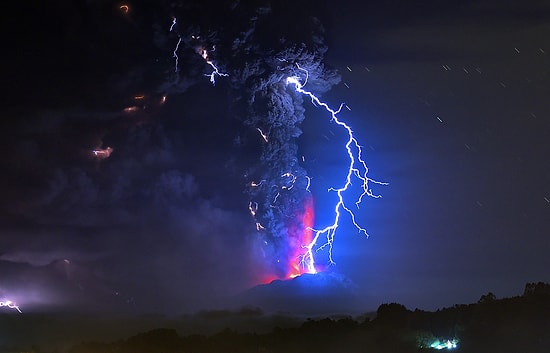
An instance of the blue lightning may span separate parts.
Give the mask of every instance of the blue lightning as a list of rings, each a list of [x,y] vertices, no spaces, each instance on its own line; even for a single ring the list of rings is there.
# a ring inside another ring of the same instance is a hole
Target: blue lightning
[[[331,224],[321,229],[308,228],[314,232],[314,237],[310,243],[303,245],[305,251],[301,259],[302,266],[307,272],[312,274],[317,273],[315,266],[314,252],[328,247],[328,256],[329,264],[335,264],[332,254],[333,244],[336,233],[342,212],[347,213],[350,217],[353,224],[360,233],[368,237],[367,230],[357,223],[355,214],[345,201],[344,194],[352,185],[352,179],[360,181],[362,192],[358,199],[354,202],[357,209],[365,196],[376,198],[380,198],[382,196],[373,193],[369,186],[369,182],[381,185],[387,185],[387,183],[374,180],[368,177],[368,167],[362,156],[362,147],[354,136],[352,128],[347,124],[339,119],[338,115],[344,106],[350,110],[343,102],[337,110],[332,109],[328,104],[322,101],[315,95],[311,92],[304,89],[308,79],[308,71],[297,65],[298,69],[305,73],[305,79],[303,84],[299,76],[291,76],[286,78],[286,84],[292,84],[296,91],[304,95],[308,96],[313,104],[324,108],[330,115],[332,121],[344,129],[347,133],[348,138],[345,144],[345,148],[347,152],[349,159],[348,169],[345,181],[341,187],[337,188],[329,188],[329,191],[335,192],[337,196],[337,202],[334,208],[334,220]],[[317,245],[323,235],[326,237],[326,241],[319,245]]]
[[[368,167],[362,155],[363,151],[350,126],[338,118],[338,115],[344,107],[350,111],[350,107],[343,103],[335,110],[326,103],[322,101],[313,93],[305,89],[309,76],[308,71],[296,64],[297,69],[305,74],[286,77],[285,84],[293,86],[296,92],[309,97],[314,106],[324,108],[330,115],[332,121],[347,132],[348,138],[344,145],[349,159],[346,176],[341,186],[329,188],[328,192],[334,192],[337,196],[337,201],[334,207],[334,218],[332,223],[321,229],[315,229],[310,226],[305,227],[307,231],[313,232],[313,236],[304,241],[303,252],[297,256],[304,271],[313,274],[318,272],[315,266],[314,252],[324,249],[328,249],[328,264],[335,264],[332,253],[334,241],[342,214],[348,213],[352,223],[359,233],[369,237],[367,230],[358,223],[354,212],[345,199],[345,194],[352,187],[352,182],[359,181],[362,192],[355,201],[355,207],[359,207],[365,196],[376,198],[382,197],[373,193],[369,187],[371,183],[382,185],[387,185],[387,183],[374,180],[368,177]],[[195,45],[195,50],[211,68],[211,72],[205,75],[214,86],[218,76],[228,77],[229,74],[221,72],[211,58],[210,53],[204,44]],[[291,190],[296,182],[296,176],[290,172],[286,172],[280,175],[282,182],[279,186],[282,190]],[[178,50],[183,39],[176,29],[177,22],[175,16],[170,27],[170,32],[174,31],[178,36],[178,41],[173,52],[175,60],[175,71],[179,73],[178,62]],[[259,206],[256,202],[250,202],[248,207],[251,215],[255,219],[257,231],[262,231],[266,228],[256,219]],[[269,137],[260,127],[256,128],[265,143],[269,143]],[[253,188],[261,185],[263,181],[258,182],[251,182],[249,186]],[[271,203],[271,207],[274,207],[280,194],[277,193]],[[309,192],[311,180],[307,175],[306,191]],[[285,59],[278,59],[280,62],[289,62]],[[192,36],[193,41],[200,37]],[[216,47],[212,45],[212,51],[215,51]],[[326,240],[321,240],[322,236]]]

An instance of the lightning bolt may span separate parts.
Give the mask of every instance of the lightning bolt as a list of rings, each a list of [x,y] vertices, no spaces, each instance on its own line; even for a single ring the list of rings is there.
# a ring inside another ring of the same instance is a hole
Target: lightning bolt
[[[363,151],[350,125],[339,119],[338,115],[344,107],[351,111],[345,103],[340,104],[339,109],[333,109],[326,103],[322,101],[313,93],[305,89],[309,75],[308,71],[296,64],[297,70],[303,74],[286,77],[284,82],[295,89],[295,91],[310,98],[312,105],[322,108],[331,116],[331,121],[343,129],[347,134],[347,140],[344,145],[348,157],[347,174],[340,187],[332,187],[327,191],[336,193],[337,201],[334,207],[334,217],[332,223],[321,229],[315,229],[310,225],[304,225],[305,233],[313,234],[302,239],[302,251],[298,254],[299,262],[304,272],[311,273],[316,273],[314,252],[324,249],[328,249],[328,264],[335,264],[332,253],[334,241],[341,217],[347,213],[357,231],[367,237],[369,236],[367,230],[358,223],[354,212],[345,199],[346,192],[351,189],[352,183],[358,181],[362,191],[355,201],[355,207],[359,207],[365,196],[376,198],[382,197],[373,193],[369,187],[371,183],[382,185],[387,185],[387,183],[377,181],[368,177],[368,167],[362,155]],[[217,76],[230,76],[226,73],[221,72],[212,59],[206,45],[200,44],[194,49],[212,69],[211,73],[205,75],[214,86]],[[297,177],[290,172],[286,172],[280,175],[282,185],[278,185],[281,190],[292,190]],[[172,55],[175,59],[175,71],[179,73],[178,62],[178,50],[183,39],[177,30],[177,22],[175,16],[170,27],[170,32],[174,31],[178,36],[178,41]],[[256,228],[259,232],[266,229],[256,218],[259,206],[256,202],[250,202],[248,207],[251,215],[256,220]],[[268,136],[260,127],[256,128],[265,143],[269,142]],[[271,203],[271,207],[275,205],[280,194],[278,192]],[[262,183],[251,182],[249,186],[252,188],[257,187]],[[309,188],[311,180],[307,177],[306,191],[310,192]],[[285,59],[277,59],[282,62],[290,62]],[[192,36],[193,41],[200,38]],[[214,45],[211,51],[215,51]]]
[[[336,111],[326,103],[322,101],[313,93],[304,89],[308,78],[308,71],[297,64],[297,68],[301,71],[305,73],[305,79],[303,84],[299,76],[291,76],[286,78],[286,84],[294,86],[296,91],[310,98],[313,105],[324,108],[330,115],[332,121],[346,131],[348,137],[344,146],[349,159],[346,176],[342,186],[335,188],[329,188],[329,191],[337,193],[337,202],[334,208],[334,218],[332,224],[320,229],[316,229],[309,227],[306,229],[314,232],[313,239],[307,244],[303,245],[304,252],[301,256],[301,262],[304,270],[308,273],[312,274],[317,273],[315,266],[314,252],[328,247],[328,259],[330,265],[335,264],[332,254],[334,240],[342,213],[347,213],[356,229],[362,234],[367,237],[369,236],[366,229],[357,222],[355,214],[345,201],[344,194],[352,186],[352,180],[358,180],[361,184],[362,193],[355,202],[357,209],[365,196],[376,198],[382,197],[380,195],[374,194],[369,187],[369,182],[382,185],[387,185],[387,183],[374,180],[368,177],[368,168],[366,163],[362,156],[362,148],[355,136],[351,127],[337,117],[343,107],[349,108],[343,102]],[[324,236],[326,240],[321,244],[320,236]]]
[[[258,131],[265,142],[268,142],[268,138],[267,134],[263,132],[260,128],[256,128],[257,132]]]
[[[307,184],[305,190],[308,192],[310,192],[310,188],[309,190],[311,183],[311,177],[310,177],[306,175],[305,177],[307,181]]]
[[[209,51],[203,47],[198,47],[197,52],[213,70],[210,74],[205,74],[205,76],[210,78],[210,81],[214,86],[216,82],[216,76],[222,76],[226,77],[230,75],[229,74],[221,72],[214,62],[210,58]],[[172,23],[169,29],[169,33],[173,31],[177,33],[178,37],[178,41],[173,51],[173,55],[175,62],[175,73],[179,72],[179,59],[178,54],[179,47],[183,39],[181,35],[174,30],[177,25],[177,18],[173,17]],[[199,39],[199,36],[192,36],[192,39]],[[215,51],[215,46],[214,46],[212,51]]]
[[[8,308],[17,310],[19,313],[23,313],[22,312],[17,304],[9,300],[5,300],[7,301],[0,301],[0,307],[8,307]]]
[[[182,40],[182,38],[178,33],[178,41],[173,51],[173,55],[175,62],[175,71],[176,73],[179,71],[178,68],[179,57],[178,57],[177,53]],[[177,21],[175,17],[173,17],[173,21],[170,27],[170,30],[168,31],[172,32],[177,23]]]
[[[212,84],[215,85],[216,82],[215,79],[216,76],[226,76],[224,77],[230,76],[226,73],[224,73],[220,72],[218,68],[210,58],[209,60],[209,54],[207,50],[203,48],[202,49],[200,53],[200,54],[206,62],[207,64],[211,66],[213,71],[209,74],[205,74],[205,76],[209,77]]]

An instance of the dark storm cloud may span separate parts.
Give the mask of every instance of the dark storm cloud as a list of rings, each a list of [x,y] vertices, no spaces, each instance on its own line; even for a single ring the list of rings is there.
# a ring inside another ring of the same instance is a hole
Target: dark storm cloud
[[[36,205],[32,213],[27,211],[25,216],[36,215],[32,223],[27,218],[25,227],[18,227],[12,231],[3,233],[3,250],[2,259],[13,262],[30,263],[36,266],[46,265],[57,259],[66,259],[79,264],[113,283],[110,288],[131,299],[136,311],[159,310],[165,312],[172,310],[188,310],[220,290],[230,290],[248,283],[246,274],[250,263],[247,236],[252,230],[247,218],[242,213],[225,210],[196,194],[197,186],[191,175],[175,170],[168,170],[146,179],[139,177],[139,184],[148,183],[148,187],[137,187],[132,179],[126,176],[132,186],[126,190],[134,190],[116,203],[108,190],[102,190],[81,171],[55,176],[62,181],[49,189],[44,204]],[[34,292],[52,292],[56,282],[49,283],[38,273],[31,282],[35,283]],[[69,300],[77,300],[75,292],[67,293],[55,290],[55,298],[50,298],[51,302],[60,305]],[[3,284],[13,291],[22,289],[14,280]],[[93,295],[86,293],[93,304]],[[154,288],[159,292],[155,295],[150,291]],[[39,272],[30,268],[28,272]]]
[[[159,6],[135,2],[126,14],[113,2],[60,2],[54,4],[22,4],[10,24],[18,33],[8,45],[9,89],[5,91],[7,119],[2,119],[2,144],[7,172],[1,175],[3,239],[0,258],[10,264],[25,264],[20,273],[36,273],[36,290],[55,294],[56,305],[69,297],[39,279],[44,270],[64,260],[98,275],[98,282],[107,281],[109,289],[135,301],[137,310],[170,310],[173,301],[178,309],[188,309],[213,297],[213,293],[242,289],[264,271],[262,262],[273,260],[262,251],[262,238],[255,233],[254,223],[247,211],[248,195],[243,195],[243,185],[258,177],[280,186],[290,181],[281,179],[281,172],[293,171],[302,192],[281,197],[279,214],[266,214],[274,190],[263,190],[262,216],[283,232],[284,220],[301,208],[306,173],[298,164],[296,139],[301,133],[299,126],[304,118],[301,97],[284,87],[283,76],[305,74],[295,66],[299,64],[310,71],[308,87],[321,94],[339,81],[335,72],[323,66],[323,28],[317,16],[308,14],[313,2],[271,3],[260,1],[214,2],[163,2]],[[198,51],[207,48],[213,61],[231,76],[220,78],[213,89],[204,75],[210,68]],[[272,142],[261,148],[256,128],[266,129]],[[100,159],[92,153],[93,149],[113,148],[109,158]],[[181,37],[177,71],[172,52]],[[9,290],[16,291],[18,275],[13,275]],[[70,288],[76,280],[61,276]],[[174,17],[179,21],[173,32],[169,30]],[[15,18],[26,18],[26,25],[15,22]],[[241,145],[231,146],[232,140],[241,140]],[[161,103],[164,94],[168,94],[166,106]],[[254,165],[243,163],[245,159],[254,160]],[[242,156],[231,155],[236,148]],[[163,297],[154,300],[153,292]],[[277,230],[270,237],[281,236]]]
[[[37,225],[67,227],[74,227],[77,232],[79,227],[99,228],[111,226],[129,226],[158,221],[165,216],[170,216],[173,207],[183,207],[190,204],[204,205],[205,200],[199,196],[197,182],[191,174],[182,170],[181,161],[189,152],[175,150],[173,139],[181,136],[169,136],[159,124],[144,124],[123,131],[121,135],[111,141],[116,145],[112,155],[107,159],[98,161],[91,152],[91,147],[84,149],[68,162],[66,154],[75,153],[70,150],[47,151],[51,146],[51,141],[41,148],[29,165],[21,166],[17,172],[29,174],[29,178],[38,179],[32,193],[25,194],[22,187],[17,193],[10,208],[10,214]],[[192,220],[194,213],[208,212],[208,207],[191,207],[187,212]],[[50,137],[50,130],[46,130],[43,135],[35,134],[33,142]],[[40,167],[37,173],[35,163],[39,163]]]
[[[302,206],[305,170],[297,147],[308,102],[284,85],[284,76],[305,76],[296,63],[310,72],[307,89],[323,94],[340,81],[335,71],[322,63],[326,54],[352,69],[341,72],[350,87],[344,94],[356,132],[368,134],[369,160],[391,185],[376,207],[367,207],[375,240],[362,247],[354,237],[340,237],[336,250],[347,254],[337,266],[361,285],[359,296],[364,300],[367,290],[376,292],[377,301],[393,300],[429,309],[455,302],[475,301],[484,290],[500,290],[497,294],[516,293],[525,280],[544,280],[548,197],[546,152],[547,146],[546,95],[548,2],[543,0],[515,2],[489,1],[363,2],[287,1],[201,1],[134,3],[127,16],[111,1],[25,2],[9,17],[5,58],[0,147],[4,169],[0,176],[0,295],[13,295],[31,303],[61,306],[66,304],[124,310],[175,313],[224,304],[216,294],[235,294],[274,268],[268,266],[285,252],[283,241],[276,248],[267,248],[264,241],[277,242]],[[259,200],[258,219],[272,229],[266,237],[259,235],[247,210],[248,200]],[[206,76],[211,68],[197,50],[208,49],[211,58],[229,77],[218,77],[214,87]],[[297,177],[296,192],[278,198],[277,208],[271,208],[276,193],[291,180],[280,175],[290,170]],[[337,167],[314,162],[326,184]],[[91,149],[113,147],[111,157],[101,160],[92,156]],[[327,292],[339,304],[352,304],[357,297]],[[280,304],[277,291],[270,288],[258,298]],[[461,64],[449,72],[441,69],[447,59]],[[266,180],[262,188],[249,190],[250,182]],[[181,37],[177,68],[172,52]],[[332,155],[331,143],[314,153]],[[271,143],[265,145],[257,128],[268,134]],[[295,309],[293,292],[282,296]],[[374,63],[380,66],[371,72],[362,68]],[[304,304],[323,305],[324,297]],[[174,32],[169,30],[174,16],[178,19]],[[436,65],[426,71],[415,64]],[[478,61],[485,67],[477,76]]]
[[[214,293],[227,292],[249,284],[250,259],[249,236],[252,230],[246,212],[228,210],[222,198],[212,199],[212,195],[226,193],[222,189],[200,194],[211,187],[195,175],[225,173],[218,159],[212,162],[212,168],[194,164],[197,154],[204,146],[193,145],[198,132],[188,122],[196,117],[207,121],[214,112],[186,104],[179,106],[186,108],[170,115],[158,113],[160,97],[156,84],[150,84],[153,95],[137,102],[132,96],[136,93],[150,93],[146,90],[128,89],[141,79],[141,70],[138,66],[127,75],[121,74],[117,80],[110,73],[97,78],[106,82],[117,82],[115,88],[102,92],[109,101],[113,90],[119,98],[126,92],[127,96],[115,105],[105,101],[88,109],[88,96],[69,102],[69,108],[41,110],[19,113],[24,117],[19,121],[13,120],[4,139],[7,171],[2,176],[3,199],[2,204],[3,238],[0,258],[4,261],[1,269],[3,290],[31,306],[28,310],[52,307],[67,308],[77,306],[90,310],[106,299],[103,309],[116,310],[177,312],[212,303]],[[77,267],[92,274],[93,281],[83,285],[81,276],[69,277],[56,264],[66,267]],[[93,155],[92,149],[113,146],[111,157],[100,160]],[[124,112],[125,106],[136,106],[138,111]],[[7,280],[6,267],[16,265]],[[27,279],[26,285],[20,282],[21,277]],[[172,129],[176,125],[184,128]]]
[[[30,112],[20,121],[13,121],[4,141],[7,171],[2,176],[3,238],[0,257],[5,265],[0,271],[6,275],[6,265],[22,264],[13,270],[9,282],[4,275],[2,284],[5,291],[19,297],[21,302],[60,307],[77,305],[91,309],[105,295],[92,288],[103,285],[110,291],[109,298],[116,292],[121,295],[107,306],[113,310],[119,305],[128,310],[153,311],[190,310],[220,290],[248,284],[249,251],[248,236],[252,230],[246,213],[230,211],[210,196],[225,190],[218,190],[202,196],[201,191],[210,188],[194,175],[211,171],[224,173],[223,168],[206,169],[191,163],[199,149],[192,146],[195,129],[166,131],[165,124],[172,124],[169,115],[158,121],[158,96],[136,104],[138,111],[125,113],[123,101],[115,111],[101,110],[105,105],[86,111],[86,99],[71,102],[68,109]],[[71,261],[71,267],[78,266],[99,276],[92,285],[82,286],[79,281],[55,270],[58,259]],[[100,159],[92,153],[93,149],[113,146],[113,153],[107,159]],[[199,115],[206,120],[212,113],[186,109],[182,117]],[[119,87],[131,86],[132,78],[119,81]],[[30,284],[19,284],[18,279],[27,278]],[[112,75],[102,77],[107,81],[113,81]],[[125,101],[136,103],[132,96]],[[173,119],[181,119],[181,112]],[[58,280],[47,280],[52,275]]]
[[[156,46],[143,38],[150,33],[145,16],[138,18],[123,15],[116,4],[110,1],[96,1],[92,2],[63,0],[52,3],[46,3],[34,1],[17,4],[10,8],[10,15],[6,19],[11,34],[6,42],[6,65],[10,68],[6,72],[5,80],[7,84],[3,90],[3,96],[9,104],[8,110],[21,112],[72,107],[83,107],[97,109],[102,106],[119,105],[122,95],[117,90],[121,85],[115,85],[113,79],[124,77],[133,72],[139,72],[141,76],[156,69],[155,61],[149,56]],[[138,90],[144,86],[144,82],[135,75],[131,90]],[[142,63],[149,60],[152,65],[143,66],[138,71],[135,63]],[[1,124],[11,124],[11,119]],[[151,11],[142,14],[152,15]]]
[[[308,88],[318,94],[326,92],[340,80],[335,71],[325,67],[322,61],[327,49],[323,41],[323,27],[319,19],[308,12],[313,8],[321,9],[318,4],[302,1],[290,5],[285,3],[247,3],[217,4],[216,8],[205,5],[188,8],[173,7],[176,22],[172,28],[182,48],[178,47],[178,62],[187,63],[204,55],[229,76],[215,78],[223,84],[228,81],[233,99],[231,113],[239,116],[248,130],[244,144],[256,149],[260,143],[260,158],[244,171],[251,208],[259,228],[265,228],[260,234],[265,241],[266,249],[274,264],[281,263],[272,270],[279,276],[286,276],[288,258],[289,227],[303,228],[299,219],[304,210],[304,200],[306,196],[307,172],[301,164],[301,158],[298,154],[297,140],[301,133],[300,126],[304,118],[303,98],[285,83],[285,78],[291,76],[299,77],[305,83],[307,75]],[[190,65],[182,64],[173,81],[177,87],[182,76],[186,83],[189,77],[195,75],[199,64]],[[221,16],[222,12],[230,12],[232,16]],[[166,39],[157,41],[166,44]],[[281,23],[292,23],[281,27]]]

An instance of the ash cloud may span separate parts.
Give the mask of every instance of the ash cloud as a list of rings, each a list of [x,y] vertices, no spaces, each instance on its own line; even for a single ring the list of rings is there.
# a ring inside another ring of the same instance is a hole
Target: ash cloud
[[[313,4],[309,2],[299,2],[294,4],[258,2],[234,2],[210,6],[206,4],[188,8],[172,7],[177,23],[173,28],[179,39],[183,39],[186,48],[177,51],[185,63],[200,58],[196,53],[207,49],[209,57],[229,77],[219,77],[217,82],[227,88],[232,99],[231,113],[239,118],[245,129],[238,140],[242,147],[257,150],[258,159],[243,170],[246,187],[245,192],[249,198],[251,210],[260,230],[258,234],[265,244],[261,252],[267,262],[268,271],[281,278],[285,277],[288,271],[287,265],[290,259],[289,245],[298,243],[291,239],[290,227],[304,228],[299,219],[304,212],[304,201],[307,196],[307,173],[301,161],[297,142],[302,132],[300,126],[304,119],[303,97],[286,84],[286,77],[296,76],[307,82],[308,88],[317,94],[322,94],[339,82],[340,78],[336,71],[324,66],[323,58],[327,50],[323,40],[323,28],[319,19],[310,14]],[[181,65],[182,69],[173,80],[176,87],[191,76],[196,76],[196,65],[186,72],[188,65]]]
[[[286,255],[286,229],[303,207],[306,171],[300,163],[297,141],[304,116],[303,99],[283,82],[288,75],[304,76],[297,64],[309,71],[308,87],[317,93],[326,92],[340,77],[321,63],[325,52],[320,21],[308,14],[309,1],[291,5],[254,1],[198,2],[164,3],[157,6],[136,3],[128,18],[109,3],[63,3],[50,21],[57,24],[51,34],[44,20],[34,22],[46,5],[30,11],[28,26],[21,31],[22,44],[15,49],[22,62],[10,62],[22,75],[7,75],[12,87],[25,87],[28,96],[9,93],[8,119],[4,120],[1,145],[7,170],[0,178],[3,240],[0,256],[4,266],[16,265],[9,283],[3,281],[4,292],[20,292],[28,288],[15,280],[33,272],[33,292],[49,298],[40,302],[58,305],[80,290],[72,291],[77,284],[64,277],[71,294],[61,293],[41,275],[43,268],[67,260],[93,274],[112,292],[120,292],[137,311],[190,310],[215,301],[213,293],[238,291],[253,284],[266,271],[285,274],[275,263]],[[210,69],[196,49],[207,48],[213,61],[231,76],[219,78],[214,89],[205,75]],[[246,208],[249,201],[259,202],[258,220],[268,226],[268,232],[257,234]],[[179,53],[179,71],[175,72],[172,52],[179,36],[185,39]],[[276,193],[290,182],[287,171],[297,177],[292,192],[283,192],[271,208]],[[114,148],[107,159],[94,158],[93,149]],[[249,190],[250,181],[267,180],[258,190]],[[264,129],[271,142],[263,144],[256,128]],[[176,30],[169,32],[172,16],[179,20]],[[78,302],[83,305],[96,299],[93,293]],[[31,54],[35,51],[51,53],[40,60]],[[68,21],[67,12],[83,21]],[[296,26],[280,26],[281,19]],[[66,86],[53,83],[66,80]],[[167,94],[167,104],[160,101]]]
[[[49,297],[40,303],[61,306],[75,302],[84,306],[101,299],[84,287],[81,292],[75,289],[78,285],[66,279],[66,288],[73,288],[70,293],[57,291],[55,283],[44,279],[40,269],[63,258],[80,265],[110,283],[110,291],[121,293],[127,300],[120,301],[119,305],[139,311],[191,310],[197,305],[210,305],[214,294],[222,289],[232,291],[247,285],[248,258],[247,235],[253,231],[245,214],[231,209],[200,191],[205,187],[182,162],[192,151],[186,153],[176,147],[179,134],[171,135],[159,124],[150,123],[122,130],[114,141],[118,147],[110,158],[101,161],[85,160],[80,163],[64,163],[62,158],[52,165],[45,165],[32,194],[26,195],[19,190],[16,195],[25,196],[12,205],[9,222],[4,222],[5,240],[0,258],[11,263],[28,263],[31,268],[19,273],[22,279],[25,271],[39,274],[31,276],[34,286],[28,290]],[[20,292],[22,287],[14,281],[2,282],[12,292]],[[74,298],[79,292],[84,299],[79,300]]]

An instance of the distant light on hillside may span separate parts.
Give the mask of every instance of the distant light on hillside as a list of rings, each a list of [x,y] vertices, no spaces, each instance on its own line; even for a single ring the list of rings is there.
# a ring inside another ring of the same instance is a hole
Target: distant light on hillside
[[[451,339],[453,340],[448,340],[444,341],[436,340],[430,345],[430,348],[437,349],[437,350],[446,349],[456,349],[457,347],[458,340],[456,339]]]

